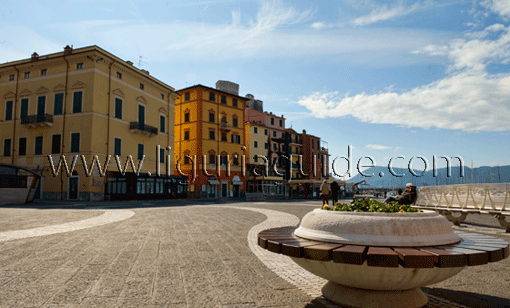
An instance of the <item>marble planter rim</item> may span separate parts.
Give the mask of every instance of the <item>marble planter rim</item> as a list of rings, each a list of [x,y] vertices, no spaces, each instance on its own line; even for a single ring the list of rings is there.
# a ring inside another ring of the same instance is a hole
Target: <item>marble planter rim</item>
[[[316,209],[304,216],[298,229],[293,233],[302,238],[326,242],[345,244],[358,245],[399,247],[417,247],[454,244],[460,241],[460,237],[454,233],[450,223],[442,216],[433,211],[404,213],[353,212],[339,211],[329,211],[321,209]]]

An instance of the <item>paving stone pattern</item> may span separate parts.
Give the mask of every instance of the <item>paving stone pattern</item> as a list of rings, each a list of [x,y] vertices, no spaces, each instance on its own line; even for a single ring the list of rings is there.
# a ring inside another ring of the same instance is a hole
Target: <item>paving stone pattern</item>
[[[137,213],[130,219],[97,227],[72,232],[0,242],[0,307],[306,307],[321,307],[320,303],[314,303],[313,298],[281,279],[267,268],[251,251],[247,243],[247,235],[251,227],[267,219],[264,215],[244,210],[200,207],[181,207],[133,210]]]

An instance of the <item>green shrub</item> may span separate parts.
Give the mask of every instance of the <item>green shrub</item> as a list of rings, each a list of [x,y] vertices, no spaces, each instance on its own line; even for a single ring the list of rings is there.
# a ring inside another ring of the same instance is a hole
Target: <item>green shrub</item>
[[[393,201],[388,204],[374,200],[368,199],[362,200],[357,200],[351,203],[335,203],[334,208],[324,208],[325,210],[336,211],[364,212],[376,212],[387,213],[410,212],[419,212],[419,210],[410,206],[412,205],[400,205],[397,201]]]

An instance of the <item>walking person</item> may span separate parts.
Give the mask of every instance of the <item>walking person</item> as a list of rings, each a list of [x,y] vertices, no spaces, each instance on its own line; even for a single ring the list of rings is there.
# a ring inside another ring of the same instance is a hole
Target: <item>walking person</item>
[[[331,193],[330,187],[326,180],[324,180],[320,187],[321,197],[322,197],[323,205],[328,205],[329,207],[329,197],[330,191]]]
[[[334,179],[330,186],[332,199],[332,205],[335,206],[335,205],[338,201],[339,197],[339,193],[340,187],[336,181]]]

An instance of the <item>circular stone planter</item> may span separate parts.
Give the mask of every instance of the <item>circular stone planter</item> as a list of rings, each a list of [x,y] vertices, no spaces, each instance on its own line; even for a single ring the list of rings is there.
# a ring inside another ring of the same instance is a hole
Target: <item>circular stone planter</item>
[[[299,227],[293,234],[303,238],[327,242],[346,244],[378,246],[403,247],[431,246],[452,244],[460,241],[460,237],[454,233],[447,219],[435,212],[431,211],[411,213],[385,213],[329,211],[320,209],[316,209],[304,216]]]
[[[294,233],[297,236],[307,239],[325,242],[367,246],[396,247],[420,247],[452,244],[460,241],[460,237],[454,233],[449,222],[442,216],[434,212],[404,213],[382,213],[329,211],[317,209],[304,216],[299,227]],[[301,258],[292,258],[298,265],[320,277],[329,280],[322,290],[323,295],[330,300],[339,304],[352,307],[421,307],[427,303],[427,296],[418,288],[442,281],[459,273],[465,267],[437,268],[429,268],[379,267],[368,266],[366,261],[361,265],[344,264],[331,261],[319,261]]]

